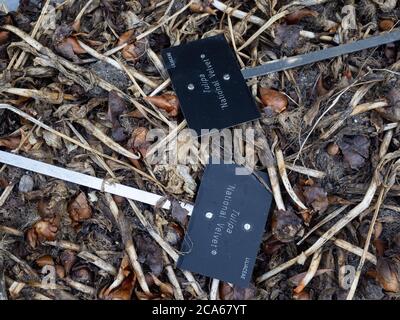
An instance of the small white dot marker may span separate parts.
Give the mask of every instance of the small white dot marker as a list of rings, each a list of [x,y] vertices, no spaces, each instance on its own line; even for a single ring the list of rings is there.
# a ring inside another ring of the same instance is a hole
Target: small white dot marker
[[[249,223],[245,223],[247,224],[244,224],[243,228],[244,226],[244,230],[249,231],[251,229],[251,225]]]
[[[191,83],[189,84],[188,85],[188,89],[192,91],[193,89],[194,91],[195,86]]]
[[[225,74],[223,77],[223,79],[227,81],[230,80],[230,75],[229,74]]]
[[[205,216],[207,219],[211,219],[213,217],[213,213],[211,212],[207,212],[205,215]]]

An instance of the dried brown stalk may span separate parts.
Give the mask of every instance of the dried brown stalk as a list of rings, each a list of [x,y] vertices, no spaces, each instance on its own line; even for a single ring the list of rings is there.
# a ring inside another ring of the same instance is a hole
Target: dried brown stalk
[[[297,206],[303,210],[308,210],[308,209],[305,204],[301,201],[293,189],[288,178],[282,150],[278,147],[275,148],[275,152],[279,173],[280,175],[285,188],[288,193],[290,197]]]
[[[304,290],[304,289],[307,285],[312,279],[316,273],[318,269],[321,259],[322,255],[322,251],[321,248],[314,253],[308,270],[306,274],[299,284],[294,290],[295,293],[299,293]]]
[[[126,253],[127,253],[132,267],[137,277],[139,283],[141,287],[144,292],[149,294],[150,292],[149,288],[146,281],[143,271],[138,259],[135,247],[133,241],[128,223],[123,214],[118,208],[113,198],[109,193],[105,193],[105,198],[112,214],[119,228],[121,234],[122,240],[124,244]]]

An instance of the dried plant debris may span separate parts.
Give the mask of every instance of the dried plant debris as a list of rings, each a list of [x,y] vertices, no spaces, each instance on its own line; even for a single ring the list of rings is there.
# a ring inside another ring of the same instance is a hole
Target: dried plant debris
[[[9,7],[0,7],[0,149],[105,179],[110,183],[120,183],[158,194],[173,204],[170,210],[161,209],[162,203],[154,207],[116,197],[111,198],[100,192],[8,166],[0,166],[0,299],[97,299],[112,300],[193,299],[214,298],[224,300],[249,299],[269,300],[356,299],[400,299],[400,215],[398,178],[400,137],[400,54],[398,42],[248,80],[248,86],[262,115],[260,119],[225,130],[253,129],[254,139],[233,134],[232,145],[225,139],[212,151],[200,144],[201,140],[184,134],[174,140],[174,135],[185,132],[186,124],[179,101],[163,64],[160,52],[165,48],[220,34],[224,34],[243,69],[277,59],[319,50],[362,39],[398,28],[400,12],[399,1],[364,0],[360,1],[199,1],[131,1],[115,0],[93,1],[23,1],[4,1]],[[222,159],[230,152],[242,165],[245,154],[252,157],[251,165],[258,171],[268,172],[275,204],[261,241],[251,284],[247,289],[180,270],[175,263],[190,220],[188,212],[179,205],[179,201],[195,202],[207,158]],[[51,283],[58,290],[49,290],[48,275],[53,275]]]

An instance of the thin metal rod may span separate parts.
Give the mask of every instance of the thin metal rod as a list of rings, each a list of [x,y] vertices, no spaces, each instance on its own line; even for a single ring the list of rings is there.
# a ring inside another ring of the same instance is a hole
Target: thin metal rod
[[[55,178],[104,192],[110,193],[154,206],[161,200],[162,196],[131,187],[116,183],[111,183],[106,180],[59,167],[42,162],[34,160],[8,152],[0,151],[0,162],[9,165]],[[192,213],[193,205],[181,202],[182,207],[189,211],[189,215]],[[170,209],[171,203],[167,200],[161,208]]]
[[[301,55],[281,59],[268,62],[262,65],[252,68],[243,69],[242,73],[245,79],[247,79],[289,69],[324,60],[350,53],[355,52],[369,48],[378,46],[400,40],[400,30],[394,31],[377,36],[373,36],[366,39],[357,41],[350,43]]]

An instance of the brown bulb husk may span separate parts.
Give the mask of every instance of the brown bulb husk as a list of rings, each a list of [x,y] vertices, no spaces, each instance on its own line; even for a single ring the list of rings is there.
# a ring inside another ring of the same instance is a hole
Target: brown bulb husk
[[[288,102],[286,95],[276,90],[268,88],[260,88],[260,96],[263,103],[266,107],[270,107],[274,112],[279,113],[283,112],[287,108]]]
[[[387,291],[396,293],[400,291],[400,285],[399,272],[400,262],[394,259],[387,258],[383,257],[379,257],[377,262],[376,271],[376,279],[383,289]]]

